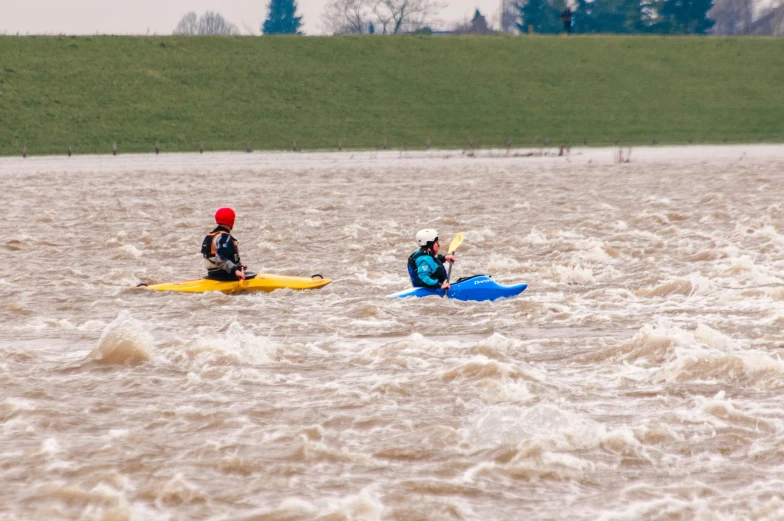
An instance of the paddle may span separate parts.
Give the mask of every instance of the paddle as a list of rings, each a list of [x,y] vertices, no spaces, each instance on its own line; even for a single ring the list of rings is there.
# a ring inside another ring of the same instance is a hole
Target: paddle
[[[449,245],[447,252],[447,255],[454,253],[458,247],[462,244],[464,237],[464,233],[461,232],[453,239]],[[450,262],[449,265],[446,282],[449,282],[451,276],[451,272],[453,264],[453,262]],[[445,290],[444,293],[443,298],[446,298],[448,290]]]

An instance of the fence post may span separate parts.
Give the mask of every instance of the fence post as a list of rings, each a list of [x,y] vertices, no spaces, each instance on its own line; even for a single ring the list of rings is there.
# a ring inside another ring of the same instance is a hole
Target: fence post
[[[426,148],[429,150],[431,147],[431,139],[429,136],[426,141]]]
[[[338,144],[338,151],[342,151],[343,145],[343,140],[341,139],[339,139]]]
[[[387,148],[387,143],[388,145],[387,139],[385,136],[383,139],[383,149],[386,150]]]
[[[155,146],[155,152],[157,156],[159,153],[159,143],[157,140]]]
[[[23,158],[26,158],[27,156],[27,149],[26,144],[23,144],[23,149],[22,154]]]
[[[204,152],[204,140],[200,141],[200,154]]]
[[[249,153],[251,152],[251,143],[252,142],[248,141],[246,143],[246,152]]]
[[[72,153],[72,147],[70,143],[67,148],[67,153],[68,157],[71,157]]]
[[[297,151],[297,144],[296,140],[293,140],[292,143],[292,151]]]
[[[112,151],[114,157],[115,156],[117,155],[117,145],[116,141],[114,142],[113,143],[113,147]]]

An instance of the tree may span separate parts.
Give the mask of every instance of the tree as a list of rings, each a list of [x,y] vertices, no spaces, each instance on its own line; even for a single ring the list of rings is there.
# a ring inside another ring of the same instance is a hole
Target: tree
[[[270,0],[268,7],[268,15],[262,26],[261,30],[263,34],[301,34],[300,29],[302,16],[295,16],[297,8],[295,0]]]
[[[373,11],[383,30],[381,34],[397,34],[404,31],[412,31],[425,26],[435,13],[442,8],[443,4],[438,3],[434,0],[374,0]]]
[[[368,0],[334,0],[326,4],[322,18],[322,22],[326,30],[334,34],[362,34],[367,33],[372,34],[373,30],[373,25],[370,19],[372,15]]]
[[[200,18],[198,24],[198,34],[203,35],[235,35],[239,34],[239,31],[235,25],[229,22],[218,13],[211,11],[207,11]]]
[[[195,12],[191,11],[184,15],[178,23],[173,32],[174,35],[194,35],[198,34],[198,18]]]
[[[173,31],[174,35],[238,35],[239,31],[236,26],[225,19],[218,13],[208,11],[198,18],[195,12],[190,12],[184,15]]]
[[[560,10],[552,5],[548,0],[527,0],[525,4],[518,4],[521,22],[517,26],[521,33],[527,34],[529,25],[533,27],[534,32],[549,34],[561,32],[563,27],[560,18]]]
[[[359,34],[379,32],[383,34],[396,34],[423,28],[433,21],[433,16],[443,6],[435,0],[331,0],[326,4],[322,19],[325,29],[335,34]]]
[[[490,34],[494,31],[490,29],[485,18],[478,9],[476,9],[473,18],[469,21],[465,21],[455,25],[452,32],[459,34]]]
[[[655,6],[658,17],[653,28],[655,32],[671,34],[705,34],[713,27],[714,21],[708,18],[707,12],[712,8],[713,0],[662,0]]]
[[[640,0],[594,0],[590,2],[583,0],[577,0],[577,5],[574,16],[574,32],[581,33],[600,33],[633,34],[647,31],[652,22],[648,13],[647,4],[643,4]]]
[[[489,34],[493,32],[488,26],[486,18],[482,15],[477,8],[473,17],[471,21],[471,32],[477,34]]]
[[[708,13],[709,18],[715,21],[713,29],[714,34],[729,35],[750,34],[753,19],[754,5],[753,0],[716,0],[712,8]]]
[[[519,15],[519,11],[516,7],[516,4],[511,0],[502,0],[502,3],[500,17],[500,30],[504,33],[513,33],[517,27],[517,22]]]

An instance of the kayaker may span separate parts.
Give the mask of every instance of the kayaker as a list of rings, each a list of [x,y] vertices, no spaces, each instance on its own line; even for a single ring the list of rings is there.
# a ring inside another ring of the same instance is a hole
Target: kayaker
[[[219,208],[215,214],[215,221],[218,226],[204,238],[201,249],[201,253],[204,257],[207,270],[207,279],[227,281],[240,280],[245,280],[247,276],[245,271],[248,267],[241,263],[236,239],[231,234],[235,219],[235,212],[230,208]]]
[[[443,265],[445,261],[455,263],[455,255],[437,255],[440,247],[437,230],[431,229],[422,229],[416,235],[416,240],[420,248],[408,258],[408,269],[411,280],[414,287],[423,287],[448,290],[451,286],[447,280],[447,272]]]

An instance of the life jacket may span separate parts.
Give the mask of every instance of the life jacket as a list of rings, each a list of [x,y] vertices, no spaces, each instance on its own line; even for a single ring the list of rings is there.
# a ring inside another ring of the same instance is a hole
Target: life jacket
[[[202,243],[201,252],[204,258],[211,262],[211,258],[215,257],[217,253],[215,249],[215,240],[218,235],[223,234],[227,234],[231,239],[234,249],[234,254],[232,259],[228,259],[236,264],[240,264],[240,257],[239,257],[237,241],[231,235],[229,231],[222,227],[219,227],[214,230],[205,236]]]
[[[428,251],[420,249],[413,253],[409,258],[407,264],[409,274],[413,287],[429,287],[420,278],[418,274],[418,267],[416,261],[418,258],[424,255],[431,255]],[[439,283],[443,283],[446,280],[447,274],[442,264],[432,276],[437,279]]]

